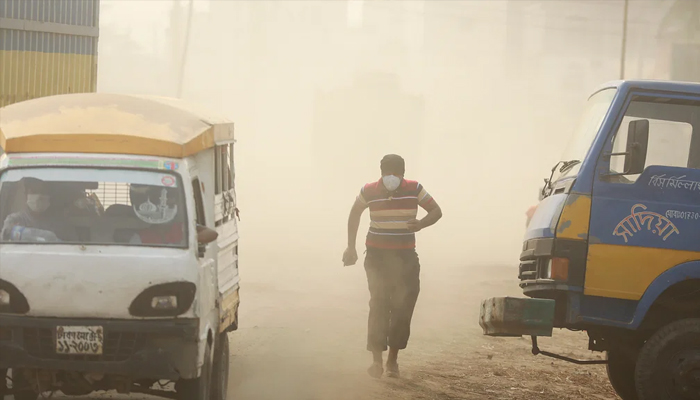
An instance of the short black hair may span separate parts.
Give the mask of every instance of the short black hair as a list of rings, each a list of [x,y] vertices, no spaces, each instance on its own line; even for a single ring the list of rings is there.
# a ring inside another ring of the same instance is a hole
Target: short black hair
[[[383,157],[380,163],[380,167],[382,174],[389,173],[398,173],[402,175],[405,173],[405,163],[404,159],[400,156],[395,154],[388,154]]]
[[[26,193],[39,194],[46,194],[48,191],[48,187],[44,181],[33,177],[27,177],[22,179],[25,189]]]

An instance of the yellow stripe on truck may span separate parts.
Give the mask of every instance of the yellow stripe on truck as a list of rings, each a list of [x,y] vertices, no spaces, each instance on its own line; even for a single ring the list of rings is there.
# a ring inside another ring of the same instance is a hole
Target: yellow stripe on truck
[[[676,266],[686,262],[700,260],[700,252],[683,251],[666,249],[619,245],[593,244],[589,246],[584,289],[584,295],[596,296],[632,300],[639,300],[649,286],[659,275]]]
[[[176,158],[184,158],[198,153],[214,146],[213,131],[210,129],[184,145],[163,140],[135,136],[104,134],[67,134],[37,135],[7,139],[5,139],[0,131],[0,146],[4,148],[7,153],[82,153],[105,154],[123,154],[153,156]]]
[[[558,222],[556,234],[557,238],[580,240],[587,240],[588,236],[591,206],[591,197],[584,195],[571,194],[568,197]]]

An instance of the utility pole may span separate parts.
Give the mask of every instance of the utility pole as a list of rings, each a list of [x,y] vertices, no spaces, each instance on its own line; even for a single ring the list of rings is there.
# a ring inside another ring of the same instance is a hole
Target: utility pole
[[[507,20],[505,53],[506,72],[510,78],[517,79],[521,77],[524,69],[522,65],[524,61],[523,47],[525,43],[524,37],[525,21],[525,6],[521,0],[509,0],[507,3]]]
[[[190,0],[186,27],[185,39],[184,44],[182,50],[178,84],[177,97],[181,99],[183,90],[185,69],[188,52],[188,48],[190,39],[191,26],[192,22],[194,0]]]
[[[623,80],[625,73],[625,64],[626,52],[628,24],[628,16],[629,0],[624,0],[623,23],[622,42],[621,49],[620,72],[620,79]]]

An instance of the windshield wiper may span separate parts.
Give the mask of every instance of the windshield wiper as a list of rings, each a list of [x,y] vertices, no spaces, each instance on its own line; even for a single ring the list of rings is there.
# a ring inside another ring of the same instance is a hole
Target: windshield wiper
[[[542,190],[542,198],[547,197],[551,193],[552,185],[552,181],[554,174],[559,167],[559,172],[562,173],[569,170],[574,166],[582,162],[579,160],[569,160],[567,161],[559,161],[552,167],[551,172],[549,178],[544,179],[545,184]]]
[[[558,172],[562,173],[568,171],[576,165],[581,163],[581,161],[579,160],[568,160],[570,161],[561,162],[562,165]]]

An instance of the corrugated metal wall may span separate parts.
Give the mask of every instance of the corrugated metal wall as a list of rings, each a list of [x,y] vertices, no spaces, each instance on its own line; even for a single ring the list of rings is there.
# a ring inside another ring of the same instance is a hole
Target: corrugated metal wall
[[[97,75],[97,47],[99,28],[99,0],[0,0],[0,107],[13,103],[39,97],[58,94],[86,92],[96,91]]]

